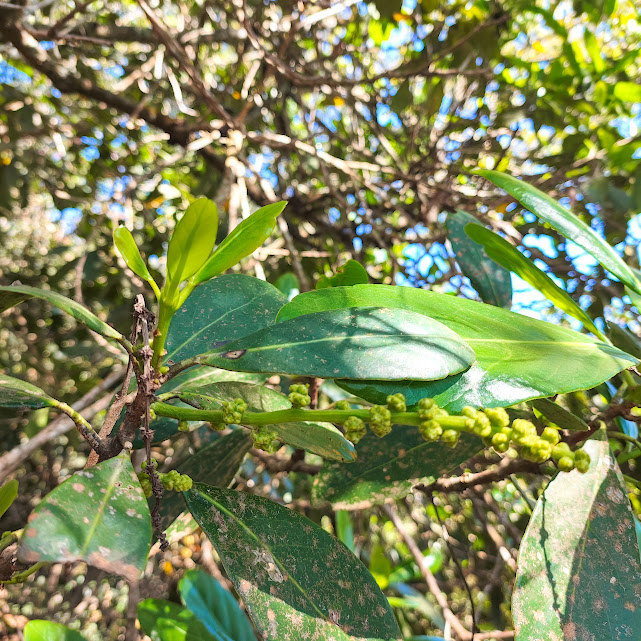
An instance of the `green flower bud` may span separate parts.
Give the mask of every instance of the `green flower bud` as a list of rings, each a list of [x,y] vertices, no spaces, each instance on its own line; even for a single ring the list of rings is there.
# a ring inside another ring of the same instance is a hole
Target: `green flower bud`
[[[515,439],[521,436],[530,435],[536,435],[536,428],[534,424],[529,421],[522,419],[515,419],[512,424],[512,429],[514,433]]]
[[[541,434],[541,438],[549,442],[553,445],[556,445],[560,440],[560,436],[559,431],[555,429],[550,427],[546,427]]]
[[[178,426],[178,430],[182,432],[186,432],[190,430],[188,421],[179,421]]]
[[[483,411],[490,421],[493,427],[499,429],[508,426],[510,421],[509,416],[507,412],[504,408],[491,408]]]
[[[500,432],[498,432],[491,437],[491,445],[497,452],[502,453],[506,452],[509,448],[509,440],[508,436]]]
[[[443,428],[437,421],[433,420],[424,421],[419,424],[419,431],[425,440],[430,441],[436,441],[440,438],[443,433]]]
[[[214,431],[223,431],[228,426],[224,423],[208,423],[209,428]]]
[[[389,410],[399,412],[404,412],[407,410],[405,398],[402,393],[397,393],[392,395],[387,396],[386,402]]]
[[[578,449],[574,452],[574,456],[575,462],[581,461],[585,461],[589,464],[591,460],[590,456],[587,451],[584,450],[586,449],[581,448],[579,449]]]
[[[573,459],[567,456],[562,456],[559,460],[557,464],[560,471],[569,472],[573,470],[575,465]]]
[[[438,406],[437,405],[436,402],[431,398],[424,398],[419,400],[418,404],[418,408],[421,410],[428,410]]]
[[[335,403],[334,407],[338,410],[349,410],[352,408],[351,407],[350,403],[346,400],[340,400]]]
[[[465,406],[461,411],[461,415],[470,418],[475,419],[477,415],[478,411],[478,410],[470,406]]]
[[[443,431],[441,439],[444,444],[449,447],[452,448],[456,447],[460,437],[460,432],[452,429],[448,429]]]
[[[539,439],[537,444],[532,448],[533,455],[537,457],[535,462],[541,463],[545,461],[550,458],[552,452],[553,446],[551,442],[541,439]]]
[[[366,433],[366,426],[364,421],[355,416],[351,416],[344,422],[345,437],[354,444],[358,443]]]
[[[481,412],[477,412],[474,425],[473,432],[479,436],[484,437],[489,437],[492,433],[492,427],[490,421],[485,414]]]
[[[150,409],[149,412],[150,421],[156,420],[157,416],[157,415],[155,411],[156,410]]]
[[[247,408],[247,404],[242,399],[238,398],[231,401],[223,401],[221,404],[221,408],[223,415],[223,422],[227,424],[238,423],[242,422],[242,416]]]
[[[275,453],[280,447],[280,443],[277,439],[277,433],[273,430],[263,426],[251,433],[254,447],[265,451],[269,453]]]
[[[568,457],[573,458],[573,454],[568,444],[564,442],[561,442],[554,446],[552,453],[552,458],[557,462],[563,457]]]
[[[294,408],[299,408],[304,407],[310,404],[311,399],[308,393],[309,388],[308,384],[294,384],[290,386],[290,393],[288,394],[288,398]]]
[[[587,472],[589,470],[590,464],[590,460],[580,459],[575,459],[575,467],[579,472],[583,474]]]
[[[151,481],[148,477],[144,478],[140,477],[140,484],[143,492],[146,498],[150,498],[153,493]]]
[[[369,419],[370,428],[373,433],[380,438],[386,436],[391,430],[391,413],[387,407],[381,406],[371,406],[369,414],[370,414]]]

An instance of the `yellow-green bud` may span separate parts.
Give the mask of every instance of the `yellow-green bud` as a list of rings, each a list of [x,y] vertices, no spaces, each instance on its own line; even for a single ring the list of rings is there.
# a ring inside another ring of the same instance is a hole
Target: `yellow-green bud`
[[[307,384],[294,384],[290,386],[290,391],[288,398],[294,408],[301,408],[310,405],[311,399],[308,393],[309,385]]]
[[[575,465],[573,459],[567,456],[562,456],[557,463],[559,470],[566,472],[571,472]]]
[[[366,426],[363,420],[355,416],[351,416],[344,422],[345,437],[354,444],[358,443],[366,433]]]
[[[436,441],[440,438],[443,433],[443,428],[437,421],[432,419],[433,420],[424,421],[419,424],[419,431],[425,440],[430,441]]]
[[[550,427],[545,427],[541,435],[541,438],[549,442],[553,445],[556,445],[560,440],[560,436],[558,430]]]
[[[371,431],[378,437],[385,437],[391,430],[391,413],[387,407],[381,406],[371,406],[369,414],[369,422]]]
[[[449,447],[452,448],[456,447],[460,437],[460,432],[452,429],[448,429],[443,431],[441,439],[444,444]]]
[[[335,403],[334,407],[338,410],[349,410],[352,408],[351,407],[350,403],[346,400],[340,400]]]
[[[399,412],[405,412],[407,408],[405,398],[402,393],[397,393],[392,395],[387,396],[386,402],[389,410]]]
[[[499,429],[509,425],[510,420],[507,411],[503,408],[491,408],[485,410],[485,414],[490,421],[493,427]]]
[[[188,421],[179,421],[178,426],[178,430],[182,432],[186,432],[190,430]]]
[[[557,462],[563,457],[568,457],[573,458],[573,454],[568,444],[564,442],[561,442],[554,446],[552,453],[552,458]]]

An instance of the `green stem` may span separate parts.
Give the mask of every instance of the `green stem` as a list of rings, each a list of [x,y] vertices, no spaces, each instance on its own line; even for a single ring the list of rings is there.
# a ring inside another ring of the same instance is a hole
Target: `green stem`
[[[159,318],[153,342],[153,348],[152,365],[153,369],[157,371],[162,363],[164,348],[168,332],[172,317],[175,312],[171,307],[161,300],[159,307]]]
[[[328,422],[336,424],[342,424],[350,417],[355,416],[365,421],[369,421],[370,413],[368,409],[330,410],[317,410],[294,408],[269,412],[244,412],[241,424],[257,426],[295,422]],[[158,415],[188,421],[200,421],[216,423],[223,423],[223,412],[219,410],[204,410],[172,406],[161,402],[156,402],[151,405],[151,409]],[[444,428],[465,431],[469,419],[461,416],[436,417],[439,424]],[[392,423],[399,424],[419,425],[422,421],[417,412],[392,412]]]
[[[76,425],[80,433],[83,437],[95,451],[100,451],[103,444],[101,438],[95,431],[89,422],[80,414],[70,406],[63,402],[56,400],[54,404],[52,401],[51,405],[66,414]]]
[[[14,543],[17,542],[18,538],[17,534],[15,532],[11,532],[7,531],[9,532],[4,532],[0,538],[0,552],[1,552],[8,547]]]
[[[46,565],[48,565],[48,562],[38,562],[33,565],[27,569],[21,572],[15,573],[9,580],[3,581],[4,585],[21,583],[25,581],[28,577]]]

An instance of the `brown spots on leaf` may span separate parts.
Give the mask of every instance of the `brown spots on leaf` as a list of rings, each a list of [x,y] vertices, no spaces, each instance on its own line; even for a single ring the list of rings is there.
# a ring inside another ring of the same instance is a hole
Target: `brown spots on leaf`
[[[231,360],[235,360],[240,358],[245,354],[247,350],[245,349],[241,349],[243,350],[233,350],[226,352],[221,355],[222,358],[230,359]]]
[[[83,484],[79,483],[75,482],[77,483],[73,483],[72,487],[74,491],[80,493],[84,492],[85,488],[85,487]]]
[[[25,533],[25,536],[28,537],[36,537],[37,535],[37,529],[35,528],[28,528]]]

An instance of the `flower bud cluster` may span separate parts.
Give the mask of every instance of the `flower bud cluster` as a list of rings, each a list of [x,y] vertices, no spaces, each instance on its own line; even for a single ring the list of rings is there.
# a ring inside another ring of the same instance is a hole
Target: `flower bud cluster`
[[[392,425],[392,416],[390,410],[385,406],[373,405],[369,411],[369,423],[371,431],[380,438],[384,437],[391,431]]]
[[[344,422],[345,437],[354,444],[358,443],[366,433],[367,429],[364,421],[356,416],[351,416]]]
[[[176,470],[172,470],[167,473],[158,473],[158,478],[166,490],[171,491],[186,491],[191,489],[193,481],[188,475],[181,474]],[[141,465],[142,471],[138,476],[143,492],[146,498],[150,498],[153,493],[153,488],[151,479],[149,473],[145,471],[148,468],[146,460]],[[152,460],[152,467],[155,472],[158,464],[156,460]]]
[[[288,398],[294,408],[300,408],[310,405],[311,399],[308,392],[309,388],[309,384],[291,384]]]
[[[281,447],[281,443],[278,440],[278,435],[276,431],[265,426],[262,426],[252,431],[251,435],[254,447],[269,453],[274,453]]]
[[[241,422],[243,414],[247,408],[247,404],[241,398],[237,398],[232,401],[223,401],[221,404],[221,408],[223,415],[222,419],[224,424],[236,424]]]
[[[189,475],[181,474],[176,470],[171,470],[165,474],[161,473],[159,476],[161,482],[166,490],[171,491],[183,492],[191,489],[193,482]]]

